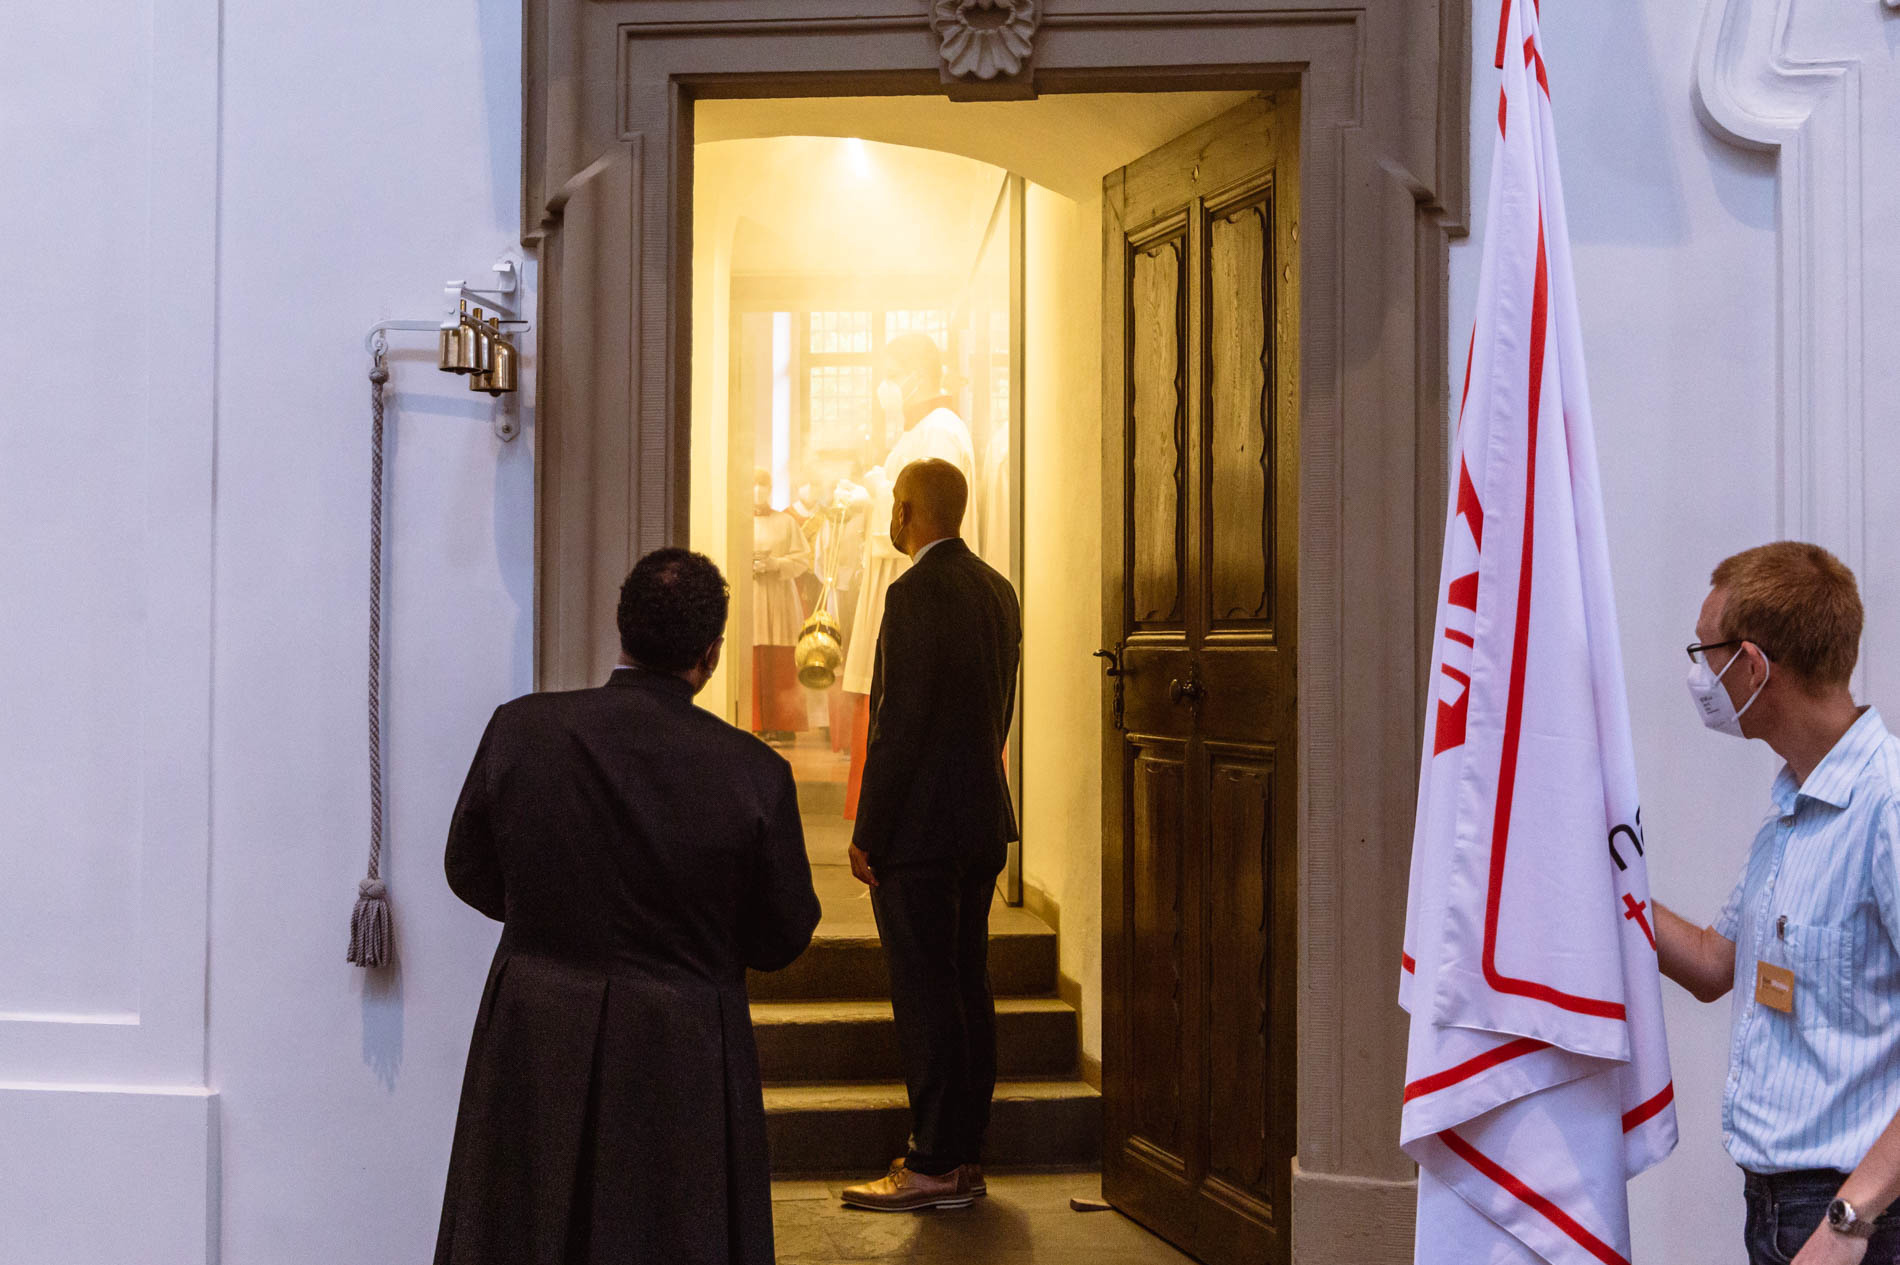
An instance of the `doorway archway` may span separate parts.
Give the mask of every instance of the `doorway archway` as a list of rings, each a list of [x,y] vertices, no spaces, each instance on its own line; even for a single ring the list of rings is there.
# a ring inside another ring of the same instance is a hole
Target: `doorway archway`
[[[1409,1260],[1413,1170],[1394,1144],[1406,1033],[1394,1001],[1420,724],[1415,709],[1427,658],[1446,419],[1445,240],[1465,222],[1466,6],[1454,0],[1276,10],[1078,0],[1047,4],[1032,64],[1012,87],[1046,94],[1219,89],[1251,92],[1297,76],[1302,104],[1300,250],[1299,874],[1298,1156],[1291,1186],[1293,1259]],[[836,13],[809,0],[530,0],[527,10],[523,238],[539,247],[542,268],[537,463],[537,680],[546,689],[591,683],[612,659],[610,606],[619,581],[638,554],[688,537],[690,377],[690,204],[695,102],[713,98],[943,94],[947,82],[926,7],[917,0],[868,0]]]

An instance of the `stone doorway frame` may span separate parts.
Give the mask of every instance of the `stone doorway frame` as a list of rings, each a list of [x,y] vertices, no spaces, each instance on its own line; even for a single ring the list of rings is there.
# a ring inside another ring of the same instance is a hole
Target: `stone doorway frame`
[[[1422,702],[1395,711],[1390,699],[1423,700],[1435,592],[1448,427],[1447,242],[1468,224],[1468,0],[1048,0],[524,0],[523,239],[540,257],[536,464],[536,679],[541,689],[593,684],[613,660],[612,613],[619,581],[641,552],[687,538],[690,414],[692,102],[701,97],[949,94],[953,97],[1270,87],[1296,77],[1301,95],[1301,362],[1298,1148],[1292,1191],[1295,1261],[1409,1262],[1415,1169],[1396,1145],[1407,1030],[1396,1003]],[[1005,8],[1031,41],[1026,58],[987,81],[968,76],[935,27],[971,7]]]

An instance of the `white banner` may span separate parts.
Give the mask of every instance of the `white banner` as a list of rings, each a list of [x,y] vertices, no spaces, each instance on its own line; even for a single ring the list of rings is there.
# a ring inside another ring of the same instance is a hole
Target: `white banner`
[[[1612,1265],[1630,1260],[1626,1180],[1673,1150],[1676,1134],[1635,773],[1567,228],[1536,12],[1529,0],[1508,0],[1500,47],[1502,82],[1476,318],[1466,372],[1448,511],[1400,990],[1411,1024],[1401,1143],[1421,1167],[1415,1260],[1423,1265],[1540,1261]]]

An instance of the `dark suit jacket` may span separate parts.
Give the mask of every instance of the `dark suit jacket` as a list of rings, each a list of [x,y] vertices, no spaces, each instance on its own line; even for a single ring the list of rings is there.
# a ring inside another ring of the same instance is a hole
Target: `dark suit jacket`
[[[952,538],[935,545],[888,589],[870,696],[870,731],[853,841],[879,866],[948,861],[1001,870],[1009,842],[1019,837],[1004,765],[1004,750],[1013,715],[1021,639],[1020,606],[1010,582],[974,554],[962,540]]]
[[[624,668],[604,687],[520,698],[497,709],[480,744],[450,827],[445,870],[457,896],[505,925],[476,1020],[455,1134],[436,1256],[438,1265],[559,1265],[591,1261],[770,1262],[773,1258],[769,1173],[760,1083],[743,972],[783,968],[804,950],[819,919],[790,766],[768,747],[694,705],[685,682]]]

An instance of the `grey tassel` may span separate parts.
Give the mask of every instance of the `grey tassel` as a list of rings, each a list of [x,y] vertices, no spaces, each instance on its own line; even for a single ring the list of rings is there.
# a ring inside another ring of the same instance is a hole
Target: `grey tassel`
[[[366,968],[386,967],[393,959],[393,926],[386,885],[380,876],[384,821],[380,686],[381,668],[382,545],[384,438],[384,411],[383,388],[388,378],[385,343],[379,333],[369,376],[372,386],[372,466],[368,721],[368,750],[370,770],[370,851],[366,878],[359,883],[359,896],[352,916],[348,962]]]
[[[348,962],[367,968],[374,968],[388,965],[393,956],[393,925],[384,882],[379,879],[364,879],[359,884],[359,896],[351,919],[351,933]]]

